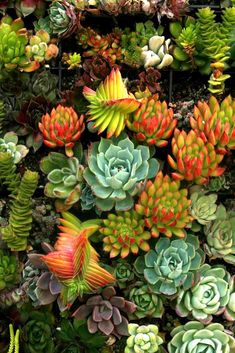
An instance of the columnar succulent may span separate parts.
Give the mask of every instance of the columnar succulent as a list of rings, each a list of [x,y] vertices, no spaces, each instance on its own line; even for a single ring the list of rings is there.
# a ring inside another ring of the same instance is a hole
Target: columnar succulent
[[[98,128],[100,133],[107,129],[107,139],[114,135],[119,136],[124,129],[128,115],[137,109],[140,104],[134,97],[134,96],[128,93],[119,70],[115,70],[113,69],[110,75],[106,77],[105,81],[101,83],[96,91],[94,91],[88,87],[84,87],[83,92],[84,96],[90,103],[89,107],[90,109],[88,114],[90,115],[89,121],[94,121],[93,128]]]
[[[2,137],[4,138],[0,138],[0,152],[7,152],[11,154],[14,160],[14,164],[16,164],[20,162],[27,154],[29,150],[28,150],[26,146],[22,145],[17,145],[18,141],[18,137],[16,133],[12,132],[8,132]]]
[[[42,120],[39,124],[39,128],[43,135],[45,145],[51,148],[65,146],[65,152],[68,157],[73,157],[73,152],[74,142],[78,141],[85,127],[83,121],[85,116],[81,115],[78,119],[78,115],[72,107],[65,107],[61,105],[57,105],[56,109],[53,108],[50,114],[46,114],[42,116]]]
[[[140,326],[137,324],[129,324],[128,327],[129,337],[127,340],[126,347],[124,352],[127,353],[153,353],[158,352],[160,347],[159,347],[163,342],[163,340],[159,335],[158,327],[155,325]]]
[[[184,131],[176,129],[172,141],[172,151],[176,161],[168,154],[168,161],[171,167],[177,171],[172,173],[172,177],[177,180],[182,180],[193,181],[197,184],[205,184],[210,176],[219,176],[224,173],[224,168],[217,166],[223,160],[223,155],[217,154],[215,148],[211,143],[204,140],[192,129],[188,134]]]
[[[205,324],[211,323],[212,319],[212,315],[218,315],[222,313],[228,303],[229,299],[229,282],[230,276],[228,272],[226,272],[224,268],[220,266],[216,267],[212,267],[207,264],[205,264],[199,269],[200,279],[193,287],[186,290],[182,290],[179,294],[177,301],[176,310],[178,315],[184,317],[189,316],[189,315]]]
[[[112,258],[120,254],[121,258],[127,257],[130,252],[136,254],[138,253],[140,249],[144,251],[149,251],[150,248],[148,244],[147,240],[151,238],[150,232],[144,230],[144,222],[135,211],[131,210],[130,212],[119,212],[117,215],[109,213],[107,219],[103,220],[104,227],[100,228],[100,233],[104,235],[103,241],[104,245],[104,250],[110,253],[110,257]]]
[[[216,147],[216,148],[220,153],[225,154],[227,150],[231,149],[235,149],[235,100],[231,96],[227,96],[220,104],[215,96],[211,96],[208,103],[199,101],[194,108],[194,117],[191,117],[190,120],[191,127],[205,140],[206,140]]]
[[[180,181],[172,181],[168,175],[163,177],[162,172],[159,172],[156,177],[154,182],[149,180],[146,184],[144,191],[141,194],[138,202],[135,207],[138,214],[144,217],[146,226],[149,228],[153,237],[158,237],[161,232],[168,237],[175,235],[179,237],[184,237],[186,234],[184,229],[189,222],[193,219],[188,213],[188,209],[191,202],[187,197],[187,189],[180,189]]]
[[[9,289],[15,285],[19,280],[19,264],[15,255],[10,255],[5,251],[1,249],[0,250],[0,290],[4,289],[5,288]]]
[[[195,321],[191,321],[183,325],[177,327],[173,329],[171,333],[172,339],[168,345],[168,349],[169,353],[177,353],[181,352],[183,347],[185,353],[191,353],[192,351],[196,353],[205,352],[212,352],[210,353],[223,352],[230,353],[234,352],[235,346],[235,340],[233,336],[229,334],[221,324],[217,323],[213,323],[206,326],[199,322]]]
[[[154,250],[150,250],[145,256],[143,262],[143,258],[139,257],[134,264],[136,270],[139,274],[143,274],[151,289],[155,293],[164,294],[168,296],[172,296],[177,294],[181,288],[188,289],[198,281],[198,274],[200,266],[204,263],[204,256],[203,252],[200,248],[198,239],[195,235],[188,234],[185,239],[172,240],[165,238],[159,239]]]
[[[50,26],[53,34],[57,34],[59,36],[64,38],[69,36],[77,29],[78,25],[78,20],[76,12],[76,8],[68,1],[64,0],[56,0],[54,1],[53,1],[49,9],[49,14]]]
[[[235,276],[232,276],[231,281],[230,279],[229,292],[229,300],[225,308],[225,310],[223,314],[225,319],[229,321],[235,321]]]
[[[146,141],[150,145],[154,144],[158,147],[162,147],[167,145],[168,141],[167,140],[172,134],[175,127],[177,123],[177,120],[173,118],[174,113],[172,109],[168,107],[166,102],[161,102],[157,100],[150,98],[142,101],[140,106],[130,117],[127,121],[127,126],[130,130],[135,132],[135,136],[137,140],[142,141]]]
[[[113,334],[117,336],[128,336],[128,329],[127,331],[128,322],[126,318],[122,313],[133,313],[136,307],[133,303],[126,300],[123,297],[117,296],[114,287],[108,287],[103,290],[101,294],[91,297],[87,300],[86,304],[81,305],[73,314],[78,320],[82,320],[88,317],[87,323],[89,332],[94,333],[98,331],[107,335]]]
[[[84,178],[91,188],[93,193],[96,197],[96,207],[99,209],[105,211],[110,210],[115,206],[116,211],[122,211],[129,210],[133,205],[133,196],[136,195],[139,190],[141,185],[147,178],[151,178],[155,176],[158,169],[158,162],[154,159],[150,159],[150,152],[148,147],[140,145],[136,148],[129,138],[118,138],[120,139],[113,138],[109,140],[107,139],[101,138],[101,142],[96,142],[91,145],[91,149],[88,155],[88,166],[83,174]]]
[[[216,219],[216,213],[217,207],[216,203],[217,199],[217,195],[215,194],[206,195],[198,192],[194,192],[191,196],[190,198],[192,202],[190,206],[190,213],[194,219],[195,220],[199,223],[203,225],[207,225],[208,224],[212,221]]]
[[[155,67],[155,65],[157,69],[161,69],[165,67],[170,65],[173,61],[173,57],[169,52],[170,39],[166,40],[164,36],[154,35],[149,40],[148,45],[144,46],[142,49],[141,57],[143,61],[145,69],[146,68],[151,67]]]

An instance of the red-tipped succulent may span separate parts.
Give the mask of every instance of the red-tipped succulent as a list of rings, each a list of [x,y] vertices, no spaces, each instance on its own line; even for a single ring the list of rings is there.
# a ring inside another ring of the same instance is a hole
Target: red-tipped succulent
[[[72,149],[74,146],[74,142],[78,141],[85,127],[84,122],[84,117],[82,114],[79,119],[77,114],[72,107],[65,107],[61,105],[57,105],[56,109],[52,108],[51,114],[47,114],[43,115],[41,122],[39,124],[39,128],[43,135],[45,145],[51,148],[65,146],[65,151],[67,156],[70,157],[74,155]]]

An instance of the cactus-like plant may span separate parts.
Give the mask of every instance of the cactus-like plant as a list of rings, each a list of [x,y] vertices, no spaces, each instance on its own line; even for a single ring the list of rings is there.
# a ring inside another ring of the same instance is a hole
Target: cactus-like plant
[[[175,235],[179,237],[184,237],[186,234],[184,229],[188,223],[194,219],[189,214],[188,209],[191,203],[191,202],[187,197],[187,189],[180,189],[180,181],[172,181],[168,175],[164,176],[160,171],[153,182],[149,180],[146,184],[144,191],[141,194],[138,202],[135,206],[137,213],[143,217],[144,217],[146,226],[149,228],[153,237],[158,237],[161,232],[168,237]]]
[[[129,336],[126,343],[126,347],[124,353],[135,353],[139,352],[144,353],[153,353],[158,352],[160,347],[159,347],[163,342],[163,340],[159,335],[158,327],[155,325],[140,326],[137,324],[129,324],[128,326]]]
[[[29,150],[28,150],[26,146],[22,145],[17,145],[18,141],[18,136],[13,132],[9,132],[5,134],[3,138],[0,138],[0,152],[7,152],[11,154],[13,158],[15,164],[19,163],[27,154]]]

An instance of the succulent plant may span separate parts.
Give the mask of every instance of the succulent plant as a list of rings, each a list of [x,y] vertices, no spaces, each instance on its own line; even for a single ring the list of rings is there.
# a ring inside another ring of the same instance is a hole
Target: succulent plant
[[[183,346],[186,353],[192,352],[192,347],[194,347],[194,352],[198,353],[202,351],[214,353],[219,351],[223,352],[232,353],[235,347],[235,340],[233,336],[229,334],[221,324],[217,323],[213,323],[206,326],[199,322],[195,321],[188,321],[185,325],[181,325],[173,329],[171,333],[172,339],[168,344],[168,349],[169,353],[179,353]]]
[[[200,278],[198,282],[193,287],[186,290],[180,291],[177,300],[176,311],[178,315],[182,317],[191,316],[202,323],[207,324],[211,322],[213,318],[212,314],[213,315],[218,315],[222,313],[228,303],[229,299],[229,284],[230,276],[228,272],[226,272],[224,268],[220,266],[215,266],[213,267],[205,263],[199,270]]]
[[[143,59],[144,67],[146,68],[151,67],[155,67],[155,65],[157,69],[161,69],[170,65],[173,61],[173,56],[169,54],[169,51],[170,39],[165,40],[165,36],[153,35],[149,40],[148,45],[147,45],[142,48],[141,57],[142,61]]]
[[[160,347],[159,347],[163,342],[163,340],[159,335],[158,327],[155,325],[140,326],[137,324],[129,324],[128,327],[129,336],[127,340],[126,347],[124,353],[135,353],[139,352],[144,353],[153,353],[158,352]]]
[[[75,69],[79,67],[81,62],[81,55],[75,52],[73,53],[63,53],[62,60],[62,62],[68,66],[68,70],[70,70]]]
[[[144,217],[146,226],[149,228],[153,237],[158,237],[161,232],[168,237],[175,235],[179,237],[184,237],[186,234],[184,229],[189,222],[193,219],[189,214],[188,209],[191,202],[187,197],[187,189],[180,189],[180,181],[172,181],[168,175],[164,176],[160,171],[153,182],[149,180],[146,184],[144,190],[140,195],[139,201],[135,206],[137,213],[143,217]]]
[[[156,244],[155,250],[150,250],[144,257],[139,257],[134,264],[136,270],[139,274],[143,274],[151,289],[154,293],[163,294],[168,296],[172,296],[177,294],[181,288],[188,289],[198,281],[198,274],[200,266],[203,264],[205,257],[203,252],[200,248],[198,239],[195,235],[188,234],[185,239],[169,240],[171,239],[163,238],[159,239]]]
[[[90,333],[94,333],[98,331],[107,335],[113,334],[119,336],[127,336],[128,334],[127,328],[128,322],[126,318],[122,313],[130,313],[134,312],[136,307],[133,303],[126,300],[123,297],[117,296],[114,287],[108,287],[103,290],[101,294],[89,298],[86,303],[80,306],[73,314],[76,319],[81,320],[88,318],[87,321],[88,329]]]
[[[84,184],[86,185],[83,185],[81,190],[80,201],[82,210],[89,210],[95,207],[95,197],[92,192],[91,188],[88,184]]]
[[[231,96],[227,96],[220,104],[215,96],[211,96],[208,103],[199,101],[194,108],[194,117],[191,117],[190,120],[191,127],[205,140],[211,143],[220,153],[225,154],[227,150],[231,149],[235,149],[235,100]]]
[[[177,171],[172,173],[172,177],[176,180],[183,180],[192,181],[199,185],[204,184],[208,182],[208,178],[212,176],[219,176],[223,174],[224,168],[217,166],[223,160],[223,155],[217,153],[214,147],[211,143],[204,140],[193,130],[192,130],[187,134],[184,130],[182,131],[175,129],[174,136],[172,140],[172,151],[176,161],[168,154],[168,161],[171,167]]]
[[[45,60],[48,61],[57,56],[59,52],[59,48],[54,44],[50,43],[50,36],[46,31],[41,29],[42,30],[37,31],[35,35],[31,36],[29,41],[29,45],[27,45],[25,49],[26,51],[26,55],[30,60],[34,60],[41,63]]]
[[[128,289],[128,299],[136,305],[136,309],[134,313],[128,315],[129,319],[133,320],[147,317],[152,318],[161,318],[164,312],[163,301],[160,295],[153,293],[146,283],[138,281]]]
[[[17,329],[15,333],[14,330],[12,323],[11,325],[10,323],[9,327],[10,341],[9,348],[8,352],[12,352],[14,348],[15,352],[17,352],[18,351],[19,353],[19,343],[20,329]]]
[[[65,107],[61,105],[57,105],[56,109],[53,108],[50,114],[44,114],[40,123],[39,121],[39,128],[43,135],[45,145],[51,148],[65,146],[65,150],[67,157],[73,157],[73,152],[74,142],[78,141],[85,127],[83,121],[85,116],[81,115],[79,119],[77,114],[72,107]]]
[[[38,17],[40,17],[44,16],[46,4],[45,3],[43,0],[16,0],[14,5],[15,7],[16,12],[19,17],[25,17],[30,15],[33,14]]]
[[[3,100],[0,100],[0,135],[2,135],[3,131],[5,116],[5,105]]]
[[[3,138],[0,138],[0,152],[5,152],[10,153],[13,158],[14,164],[16,164],[20,162],[27,154],[29,150],[28,150],[26,146],[22,145],[17,145],[18,141],[18,136],[13,132],[9,132],[5,134]]]
[[[138,80],[138,84],[141,91],[143,92],[147,89],[153,94],[154,94],[161,91],[161,87],[160,86],[159,81],[161,77],[160,70],[159,72],[156,68],[150,67],[143,71],[138,75],[139,79]]]
[[[133,196],[136,195],[140,188],[142,182],[144,182],[147,178],[151,178],[155,176],[159,165],[156,159],[150,159],[150,152],[148,147],[139,145],[137,149],[128,137],[125,138],[121,136],[119,139],[113,138],[108,140],[108,139],[101,138],[101,142],[96,142],[91,145],[91,149],[88,158],[88,166],[83,174],[84,178],[91,188],[93,193],[96,197],[96,207],[99,209],[105,211],[110,210],[115,206],[116,211],[125,211],[130,209],[133,205]]]
[[[205,185],[206,190],[210,191],[211,192],[217,192],[224,189],[228,188],[228,186],[226,184],[226,178],[224,174],[218,177],[210,178],[208,183],[209,184]]]
[[[44,192],[46,196],[56,198],[56,210],[64,210],[63,211],[68,209],[79,200],[81,193],[81,184],[82,186],[84,168],[76,157],[67,157],[60,153],[55,152],[51,152],[48,156],[43,158],[40,163],[40,167],[43,172],[47,174],[48,182],[45,186]]]
[[[150,98],[142,101],[140,107],[131,115],[129,120],[127,120],[127,126],[130,130],[135,132],[135,136],[138,141],[144,141],[151,145],[155,144],[157,147],[161,147],[166,146],[168,142],[167,139],[170,138],[177,123],[177,120],[173,118],[174,113],[172,109],[167,107],[167,103],[165,101],[163,102]]]
[[[1,249],[0,250],[0,291],[6,288],[9,289],[13,287],[20,280],[19,275],[19,264],[17,260],[16,256],[8,254],[8,252]]]
[[[140,249],[146,252],[150,250],[150,247],[147,240],[151,238],[150,232],[144,230],[144,221],[135,211],[131,210],[130,212],[119,212],[117,215],[109,213],[106,219],[103,220],[103,227],[101,227],[100,232],[104,236],[103,240],[104,246],[104,251],[109,252],[110,254],[110,258],[116,257],[120,254],[121,258],[124,258],[128,256],[130,252],[137,255]]]
[[[235,321],[235,305],[234,307],[235,299],[235,276],[232,276],[230,281],[229,290],[229,300],[227,304],[223,313],[224,318],[229,321]]]
[[[126,288],[129,284],[134,278],[133,266],[125,260],[121,259],[119,259],[114,268],[114,277],[116,278],[116,282],[119,287],[122,288]]]
[[[206,244],[204,244],[204,249],[211,259],[217,258],[221,258],[228,263],[235,264],[235,216],[234,212],[226,212],[224,205],[219,205],[216,212],[216,219],[208,224],[204,228],[204,233],[206,236]]]
[[[110,75],[106,77],[105,81],[100,84],[96,91],[94,91],[88,87],[84,87],[83,92],[84,96],[90,103],[89,107],[90,109],[88,113],[90,116],[88,121],[94,121],[93,128],[98,129],[98,133],[100,133],[107,129],[107,139],[114,135],[119,136],[125,127],[126,120],[129,114],[136,110],[140,104],[134,97],[134,96],[128,93],[119,70],[117,69],[113,69]]]
[[[198,192],[193,192],[190,198],[192,202],[191,201],[190,209],[190,213],[194,219],[195,220],[199,223],[203,225],[207,225],[208,224],[212,221],[216,219],[216,213],[217,207],[216,203],[217,199],[217,195],[215,194],[206,195],[202,193]]]
[[[52,2],[48,10],[50,23],[50,27],[52,31],[52,33],[64,38],[65,38],[69,36],[77,29],[78,25],[78,20],[76,12],[76,8],[68,1],[64,0],[57,0]]]

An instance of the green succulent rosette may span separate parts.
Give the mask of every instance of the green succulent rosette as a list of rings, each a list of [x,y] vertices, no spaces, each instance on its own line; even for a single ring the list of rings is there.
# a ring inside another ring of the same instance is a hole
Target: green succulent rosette
[[[211,322],[213,318],[212,314],[213,315],[220,315],[224,311],[227,304],[229,300],[229,284],[230,276],[228,272],[222,267],[212,267],[208,264],[204,264],[199,270],[200,276],[200,281],[191,288],[187,290],[181,290],[178,295],[176,309],[177,314],[182,317],[191,316],[202,323],[207,324]]]
[[[48,11],[49,15],[50,25],[51,30],[53,34],[56,34],[61,37],[66,37],[72,34],[77,27],[77,19],[76,10],[74,6],[68,1],[64,0],[56,0],[54,1],[53,1]]]
[[[0,291],[3,289],[7,288],[8,289],[12,287],[18,282],[19,282],[19,268],[18,270],[19,265],[17,261],[17,258],[13,255],[8,255],[8,252],[3,251],[5,250],[0,249]]]
[[[197,222],[202,225],[205,225],[216,219],[216,211],[217,207],[216,203],[217,199],[217,195],[215,194],[207,195],[201,194],[197,192],[194,192],[191,196],[190,198],[192,202],[191,201],[190,209],[190,213]]]
[[[198,280],[198,271],[200,267],[204,262],[204,252],[200,249],[198,237],[188,234],[185,239],[170,240],[169,238],[162,238],[157,241],[155,250],[150,250],[144,257],[139,257],[134,264],[137,273],[143,274],[151,289],[154,293],[163,294],[169,296],[175,296],[181,288],[188,289]]]
[[[163,343],[163,339],[158,335],[158,327],[155,325],[140,326],[137,324],[129,324],[128,327],[128,331],[130,335],[127,340],[126,345],[126,347],[124,353],[154,353],[159,351],[159,346]]]
[[[126,288],[128,284],[129,283],[133,280],[135,276],[134,277],[133,267],[131,264],[124,260],[120,259],[115,265],[114,274],[115,279],[116,277],[116,282],[119,287],[122,288]]]
[[[235,321],[235,276],[232,276],[231,281],[230,279],[229,294],[229,300],[225,308],[223,315],[226,320],[231,321]]]
[[[199,353],[203,352],[208,353],[234,353],[235,349],[235,339],[231,335],[226,332],[222,324],[217,323],[213,323],[207,326],[206,326],[199,322],[195,321],[191,321],[183,325],[179,326],[173,329],[171,333],[172,339],[168,344],[168,352],[171,353]]]
[[[154,177],[158,171],[159,165],[156,159],[150,158],[150,152],[149,147],[139,145],[136,148],[133,143],[128,137],[113,138],[109,139],[101,138],[101,141],[93,143],[88,154],[88,166],[83,174],[84,178],[91,188],[96,198],[95,202],[98,209],[104,211],[110,211],[114,206],[117,211],[127,211],[133,207],[133,196],[139,192],[142,184],[146,179]]]
[[[0,152],[6,152],[10,153],[13,158],[14,164],[16,164],[20,162],[27,154],[29,150],[28,150],[26,146],[22,145],[18,145],[18,137],[16,133],[12,132],[9,132],[5,134],[3,138],[0,138]]]

